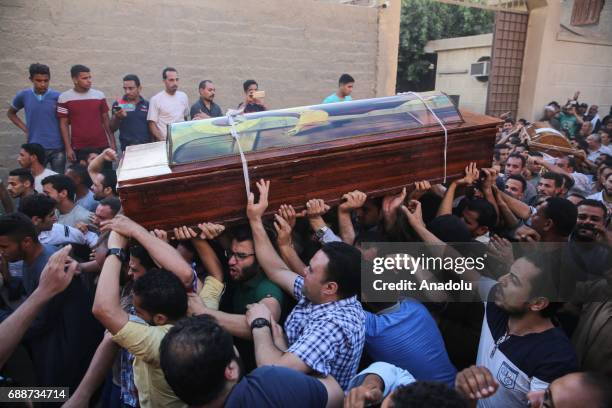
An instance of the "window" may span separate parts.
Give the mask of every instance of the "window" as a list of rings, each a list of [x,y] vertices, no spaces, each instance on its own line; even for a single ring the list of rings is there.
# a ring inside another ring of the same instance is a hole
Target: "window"
[[[604,4],[604,0],[574,0],[570,24],[573,26],[597,25],[599,21],[601,11]]]

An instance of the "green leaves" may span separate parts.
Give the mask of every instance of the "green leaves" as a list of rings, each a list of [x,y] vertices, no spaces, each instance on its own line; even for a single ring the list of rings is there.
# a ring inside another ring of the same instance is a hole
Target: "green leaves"
[[[494,13],[487,10],[444,4],[429,0],[403,0],[401,16],[397,84],[398,91],[407,91],[404,87],[410,84],[418,84],[428,72],[431,61],[427,57],[424,50],[425,45],[428,41],[438,39],[489,33],[493,31]]]

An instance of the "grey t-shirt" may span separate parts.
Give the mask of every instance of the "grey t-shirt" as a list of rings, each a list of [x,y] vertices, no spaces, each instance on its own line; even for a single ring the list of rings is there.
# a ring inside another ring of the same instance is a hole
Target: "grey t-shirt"
[[[86,209],[81,206],[77,204],[69,213],[65,214],[58,214],[58,223],[76,228],[76,224],[80,222],[87,224],[90,224],[89,218],[92,213]]]
[[[51,255],[57,251],[57,248],[53,246],[43,244],[43,252],[35,259],[33,263],[29,265],[24,261],[23,263],[22,276],[24,288],[28,297],[37,288],[40,276],[41,273]]]

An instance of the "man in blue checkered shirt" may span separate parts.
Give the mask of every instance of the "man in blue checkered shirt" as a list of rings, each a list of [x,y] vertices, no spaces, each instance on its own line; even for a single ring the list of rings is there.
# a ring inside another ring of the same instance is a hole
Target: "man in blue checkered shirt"
[[[247,212],[253,234],[256,255],[268,278],[294,297],[298,302],[285,323],[288,345],[284,341],[283,333],[275,326],[269,310],[262,304],[250,305],[247,315],[247,320],[251,328],[254,342],[257,365],[280,365],[303,372],[334,377],[343,389],[347,388],[351,378],[356,374],[365,339],[365,316],[361,305],[356,296],[360,288],[360,253],[356,248],[341,242],[326,244],[313,256],[302,277],[291,271],[276,252],[264,229],[261,218],[268,205],[269,180],[256,183],[260,193],[259,203],[254,203],[254,195],[250,194]]]

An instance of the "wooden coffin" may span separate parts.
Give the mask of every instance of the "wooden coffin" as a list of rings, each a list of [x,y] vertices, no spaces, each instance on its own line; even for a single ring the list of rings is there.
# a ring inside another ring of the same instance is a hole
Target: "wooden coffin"
[[[433,110],[447,128],[446,174],[448,179],[460,176],[469,161],[476,161],[479,166],[489,166],[493,156],[493,148],[499,119],[457,110],[446,95],[439,93],[423,93],[419,99],[413,94],[402,94],[389,97],[254,113],[233,117],[235,130],[246,158],[251,186],[255,190],[255,181],[261,178],[272,180],[268,213],[276,211],[281,204],[290,204],[300,210],[310,198],[321,198],[331,205],[339,204],[343,193],[358,189],[373,197],[393,193],[419,180],[443,182],[445,173],[445,132],[427,107]],[[207,221],[231,224],[245,221],[246,194],[243,167],[236,139],[232,137],[229,117],[178,123],[169,126],[168,141],[128,147],[118,170],[119,194],[126,214],[149,229],[156,228],[165,229]]]

